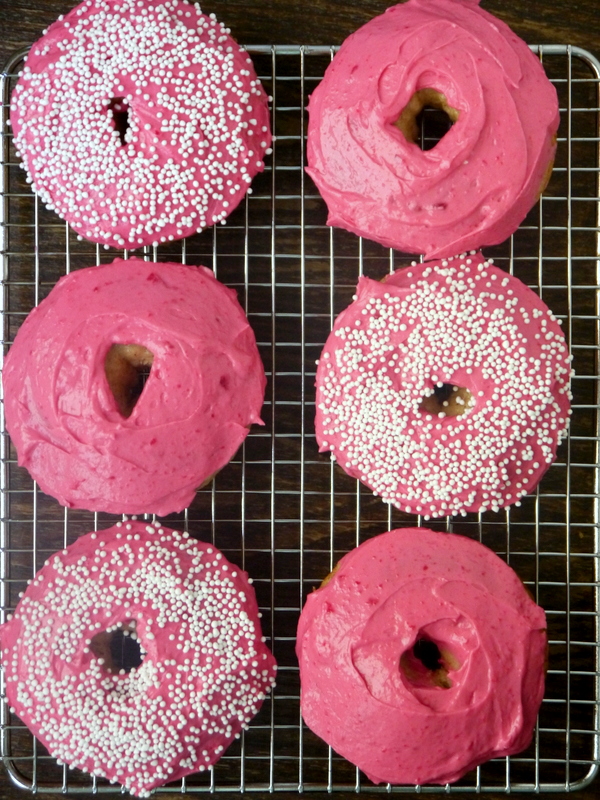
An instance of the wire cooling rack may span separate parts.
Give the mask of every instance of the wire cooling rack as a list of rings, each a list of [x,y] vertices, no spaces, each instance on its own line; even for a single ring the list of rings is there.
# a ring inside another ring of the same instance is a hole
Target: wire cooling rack
[[[267,92],[272,95],[274,142],[272,160],[228,223],[176,244],[146,249],[148,257],[212,266],[221,281],[235,287],[256,333],[269,381],[264,411],[265,428],[254,428],[235,458],[185,512],[164,521],[214,543],[252,575],[263,615],[264,630],[279,663],[278,686],[246,733],[209,773],[191,776],[171,789],[181,793],[262,791],[459,792],[557,792],[587,787],[599,768],[599,691],[598,402],[599,176],[600,63],[585,51],[569,46],[535,47],[559,93],[561,117],[556,165],[547,192],[513,237],[502,246],[485,249],[498,265],[515,274],[540,294],[562,321],[575,360],[574,409],[570,434],[535,494],[525,497],[521,508],[426,523],[481,540],[512,565],[548,615],[550,648],[547,687],[532,745],[521,755],[488,762],[451,787],[376,787],[301,724],[298,671],[294,650],[297,619],[307,593],[317,586],[339,558],[364,539],[393,527],[419,524],[421,519],[388,508],[317,450],[313,429],[315,361],[338,313],[350,302],[359,273],[379,278],[412,259],[342,231],[325,227],[326,208],[303,168],[307,99],[336,50],[324,47],[261,46],[249,48]],[[8,99],[24,52],[14,55],[3,74],[2,226],[0,230],[3,268],[3,341],[5,353],[27,312],[45,296],[62,273],[122,255],[81,241],[31,194],[16,160],[7,121]],[[5,431],[1,436],[0,550],[2,620],[15,607],[19,593],[50,554],[75,540],[81,533],[115,523],[112,516],[64,509],[37,489],[25,471],[17,467],[14,450]],[[71,794],[117,792],[103,781],[58,765],[2,702],[0,743],[4,764],[14,784],[26,791]]]

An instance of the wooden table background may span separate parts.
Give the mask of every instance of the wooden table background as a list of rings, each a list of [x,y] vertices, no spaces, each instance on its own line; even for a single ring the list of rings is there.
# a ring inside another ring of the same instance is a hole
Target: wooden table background
[[[211,0],[201,4],[206,13],[213,12],[231,28],[233,35],[243,44],[300,44],[323,45],[340,44],[347,35],[376,15],[383,12],[389,4],[381,0],[365,0],[353,4],[339,0],[314,0],[308,3],[285,0],[265,0],[261,4],[250,0]],[[578,45],[600,57],[600,0],[482,0],[484,8],[508,23],[514,31],[530,43],[542,44],[553,43]],[[30,44],[41,35],[42,30],[62,13],[66,13],[74,4],[66,0],[0,0],[0,61],[4,64],[11,53]],[[0,769],[0,800],[14,800],[30,796],[10,785],[4,771]],[[599,783],[577,794],[583,800],[598,798]],[[167,798],[176,797],[174,793],[160,796]]]
[[[321,45],[340,44],[347,35],[392,4],[381,0],[360,0],[354,3],[337,0],[313,0],[309,2],[291,2],[287,0],[265,0],[261,3],[250,0],[209,0],[200,4],[206,13],[213,12],[228,25],[239,42],[250,44],[306,44]],[[581,46],[600,56],[600,4],[595,0],[483,0],[483,7],[509,24],[515,32],[530,43],[566,43]],[[3,64],[8,54],[17,48],[31,44],[46,26],[55,20],[59,14],[67,12],[75,4],[66,0],[0,0],[0,26],[2,33],[0,44],[0,57]]]

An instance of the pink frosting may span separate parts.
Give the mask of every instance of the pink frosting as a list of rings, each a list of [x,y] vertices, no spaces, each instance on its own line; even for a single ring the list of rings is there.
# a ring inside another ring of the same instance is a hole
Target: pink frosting
[[[87,0],[53,24],[31,50],[11,100],[11,121],[17,147],[33,188],[47,206],[65,218],[78,234],[100,244],[131,248],[181,238],[225,219],[243,198],[254,175],[264,169],[263,158],[271,142],[267,98],[246,52],[229,36],[229,31],[213,17],[201,14],[200,6],[177,0]],[[128,117],[129,129],[121,137],[115,119]]]
[[[546,172],[554,158],[559,115],[557,96],[537,57],[504,23],[477,7],[475,0],[409,0],[367,23],[345,41],[310,100],[308,136],[308,170],[329,207],[329,223],[403,251],[424,254],[428,258],[448,256],[505,240],[518,226],[540,194]],[[393,125],[415,92],[424,88],[436,89],[460,115],[457,122],[434,148],[424,152]]]
[[[261,638],[258,607],[250,579],[213,547],[155,523],[127,522],[97,533],[87,534],[63,551],[51,557],[29,585],[11,620],[0,627],[0,640],[8,701],[13,709],[55,758],[72,766],[123,784],[138,796],[148,796],[152,788],[213,765],[256,714],[275,681],[276,662]],[[109,672],[101,658],[94,655],[93,639],[98,633],[115,631],[119,626],[132,627],[145,655],[140,666],[127,673]]]
[[[399,270],[382,283],[361,276],[355,301],[337,318],[319,361],[316,378],[317,390],[316,435],[321,452],[330,451],[347,473],[365,483],[386,502],[410,513],[438,516],[508,507],[534,488],[556,456],[556,448],[566,434],[569,418],[571,361],[562,330],[553,314],[537,295],[516,278],[495,267],[478,253]],[[434,415],[422,409],[423,399],[444,383],[469,390],[472,404],[459,416]]]
[[[545,614],[530,598],[514,571],[482,544],[461,536],[418,528],[393,530],[369,540],[343,558],[328,584],[309,595],[298,625],[297,652],[300,666],[302,715],[307,725],[343,756],[362,769],[373,782],[421,784],[454,782],[470,769],[491,758],[517,753],[528,746],[544,689],[544,667],[546,647]],[[422,639],[437,645],[451,685],[447,688],[432,683],[433,673],[415,658],[413,648]]]
[[[265,377],[255,338],[235,293],[218,282],[209,269],[172,263],[153,263],[134,258],[76,271],[62,278],[47,298],[26,318],[6,358],[3,376],[7,427],[18,453],[19,464],[26,467],[42,489],[66,506],[115,513],[154,513],[162,515],[183,509],[194,497],[195,489],[227,463],[244,440],[252,423],[261,423],[259,416],[264,397]],[[140,344],[154,355],[151,373],[130,417],[121,416],[105,375],[105,357],[113,344]]]

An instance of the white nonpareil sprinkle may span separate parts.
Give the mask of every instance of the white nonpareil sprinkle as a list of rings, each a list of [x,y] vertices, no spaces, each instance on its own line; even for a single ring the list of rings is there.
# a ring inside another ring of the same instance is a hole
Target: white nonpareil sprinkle
[[[555,456],[557,446],[566,434],[569,417],[571,364],[565,338],[556,320],[538,296],[517,280],[491,265],[480,256],[462,256],[400,270],[384,284],[362,277],[355,302],[337,319],[318,364],[316,433],[321,451],[332,451],[345,471],[367,484],[382,500],[408,512],[434,516],[498,509],[518,502],[539,480]],[[433,415],[422,409],[423,400],[443,383],[467,388],[473,400],[460,416]]]
[[[54,557],[34,579],[19,604],[13,619],[0,628],[7,694],[16,711],[56,759],[86,771],[118,781],[139,796],[148,796],[152,788],[214,762],[257,712],[275,681],[275,661],[262,641],[256,601],[243,573],[223,570],[225,560],[216,561],[212,549],[176,531],[155,528],[143,522],[131,522],[134,535],[117,537],[117,527],[103,532],[99,545],[88,534]],[[139,668],[114,675],[89,649],[94,635],[125,626],[132,638],[139,640],[144,658]]]
[[[11,118],[17,148],[34,189],[45,204],[67,220],[78,234],[101,244],[133,248],[183,237],[225,219],[245,194],[254,174],[263,169],[262,159],[270,143],[268,101],[249,58],[216,19],[201,14],[199,6],[173,0],[87,0],[50,28],[48,35],[33,46],[11,100]],[[127,117],[128,129],[121,134],[117,128],[115,110]]]

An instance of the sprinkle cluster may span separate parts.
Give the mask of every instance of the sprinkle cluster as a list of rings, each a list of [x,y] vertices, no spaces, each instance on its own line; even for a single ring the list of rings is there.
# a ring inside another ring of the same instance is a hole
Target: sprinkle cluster
[[[554,458],[568,427],[571,366],[565,338],[555,317],[542,301],[519,280],[494,267],[478,253],[402,269],[382,284],[362,277],[356,300],[337,320],[323,352],[317,372],[317,437],[321,450],[329,450],[345,470],[368,485],[382,500],[410,513],[420,513],[426,517],[498,509],[516,503],[535,485]],[[435,416],[422,410],[423,399],[444,383],[466,388],[473,397],[461,416],[449,417],[442,411]]]
[[[276,663],[261,638],[256,601],[246,575],[234,567],[215,548],[191,539],[190,535],[139,522],[127,522],[105,531],[81,537],[76,543],[51,558],[30,584],[11,621],[0,629],[8,697],[15,710],[58,760],[121,783],[138,796],[148,796],[151,788],[186,774],[209,768],[257,712],[275,680]],[[119,675],[109,672],[90,647],[94,635],[121,627],[137,632],[145,656],[140,667]]]
[[[263,169],[263,158],[271,142],[267,99],[250,60],[215,17],[202,15],[200,5],[174,0],[85,0],[64,18],[60,18],[32,48],[11,99],[11,118],[16,146],[33,187],[45,204],[67,220],[79,234],[100,244],[134,248],[184,237],[226,218],[244,196],[254,175]],[[115,110],[127,118],[128,129],[120,133],[114,115]]]

